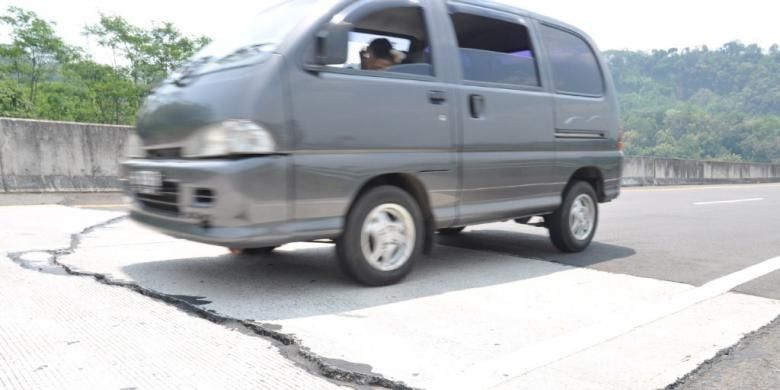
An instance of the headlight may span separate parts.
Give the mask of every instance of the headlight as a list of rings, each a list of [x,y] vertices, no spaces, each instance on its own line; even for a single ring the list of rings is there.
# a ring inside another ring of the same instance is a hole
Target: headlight
[[[143,147],[143,143],[140,137],[133,131],[128,137],[123,154],[125,159],[142,158],[146,158],[146,153]]]
[[[268,154],[276,152],[276,144],[271,134],[265,129],[253,122],[246,120],[229,120],[200,130],[193,136],[185,146],[183,152],[183,157],[189,158],[226,156],[240,154]]]

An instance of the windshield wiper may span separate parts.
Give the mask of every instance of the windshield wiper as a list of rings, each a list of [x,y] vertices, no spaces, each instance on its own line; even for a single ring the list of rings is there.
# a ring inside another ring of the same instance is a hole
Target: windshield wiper
[[[203,66],[211,61],[214,58],[210,56],[206,56],[197,59],[187,64],[183,67],[181,69],[173,80],[173,83],[178,86],[181,87],[188,85],[190,81],[197,71],[199,69]]]
[[[274,43],[266,42],[268,43],[261,43],[244,46],[237,49],[230,54],[218,60],[219,63],[227,63],[232,62],[251,55],[261,52],[268,51],[264,49],[270,46],[274,45]]]
[[[224,57],[217,59],[213,56],[206,56],[196,59],[185,65],[171,77],[172,81],[176,86],[183,87],[190,84],[201,69],[205,66],[212,63],[223,64],[234,62],[258,53],[268,51],[264,48],[275,45],[270,43],[263,43],[248,45],[235,50],[230,54]]]

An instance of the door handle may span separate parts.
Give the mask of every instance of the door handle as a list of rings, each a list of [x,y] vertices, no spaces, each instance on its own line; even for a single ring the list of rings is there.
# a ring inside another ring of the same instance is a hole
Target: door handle
[[[428,96],[430,103],[437,105],[439,105],[445,103],[447,99],[446,96],[445,92],[436,90],[431,90],[433,91],[429,91]]]
[[[485,98],[481,95],[473,94],[469,96],[469,105],[471,117],[477,119],[482,117],[485,110]]]

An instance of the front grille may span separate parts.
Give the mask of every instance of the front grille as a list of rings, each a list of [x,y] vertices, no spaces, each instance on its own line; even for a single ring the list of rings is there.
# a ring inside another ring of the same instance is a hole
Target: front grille
[[[136,192],[136,197],[138,201],[145,209],[172,214],[178,215],[180,210],[179,207],[179,186],[177,182],[169,181],[163,181],[163,185],[160,190],[153,194],[149,194]]]
[[[215,194],[213,190],[204,188],[200,188],[195,191],[195,201],[197,204],[207,206],[213,204],[216,198]]]
[[[167,148],[163,149],[147,149],[146,154],[148,159],[177,159],[181,158],[182,152],[182,148]]]

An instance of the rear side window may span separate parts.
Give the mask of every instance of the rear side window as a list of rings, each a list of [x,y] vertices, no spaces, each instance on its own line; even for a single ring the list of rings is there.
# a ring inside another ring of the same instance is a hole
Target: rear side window
[[[522,24],[465,13],[453,13],[451,18],[456,33],[460,51],[460,57],[464,79],[472,81],[519,85],[520,86],[540,86],[536,61],[536,54],[532,45],[527,27]]]
[[[604,82],[602,73],[594,52],[588,43],[578,36],[553,27],[541,26],[542,37],[548,51],[554,79],[557,92],[568,94],[595,96],[601,96],[604,92]]]

